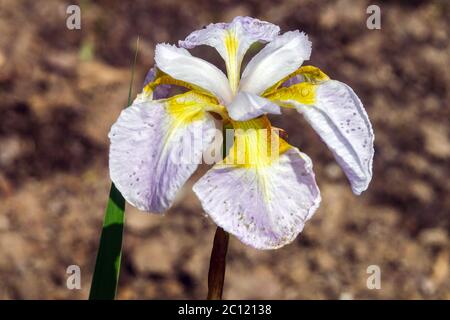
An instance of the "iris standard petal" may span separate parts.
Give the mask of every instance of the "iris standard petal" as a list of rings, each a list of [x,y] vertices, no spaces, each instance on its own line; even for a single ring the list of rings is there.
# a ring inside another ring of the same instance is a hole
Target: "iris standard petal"
[[[245,54],[251,45],[255,41],[269,42],[273,40],[279,32],[279,27],[273,24],[250,17],[237,17],[230,23],[217,23],[208,25],[203,29],[192,32],[185,40],[179,42],[179,46],[190,49],[200,45],[206,45],[214,47],[219,53],[224,60],[226,65],[228,77],[232,90],[236,92],[239,82],[241,64]]]
[[[336,160],[343,169],[350,182],[353,192],[358,195],[367,189],[372,177],[372,167],[374,152],[374,134],[367,114],[360,100],[352,89],[344,83],[322,77],[321,80],[312,78],[310,82],[302,82],[285,88],[281,88],[267,95],[267,98],[281,105],[294,106],[305,118],[320,136],[334,154]]]
[[[291,31],[276,37],[273,41],[269,43],[256,55],[252,59],[246,67],[242,75],[240,86],[240,90],[260,94],[275,83],[297,70],[304,61],[309,59],[311,52],[311,43],[306,35],[297,31]]]
[[[176,79],[187,82],[200,87],[208,91],[214,95],[223,103],[227,103],[231,101],[232,97],[232,93],[226,76],[214,65],[202,59],[192,56],[186,49],[166,44],[157,44],[155,52],[155,60],[159,69]]]
[[[281,114],[281,111],[279,106],[271,101],[257,95],[241,91],[240,91],[234,99],[232,103],[227,106],[228,113],[233,120],[242,121],[250,120],[266,113]]]
[[[260,158],[266,151],[261,149],[261,139],[266,133],[247,136],[249,131],[245,131],[240,137],[244,141],[243,149],[237,150],[239,144],[236,139],[228,157],[210,169],[192,188],[200,200],[205,211],[220,227],[239,238],[242,242],[258,249],[275,249],[292,242],[302,230],[306,221],[311,217],[320,204],[320,192],[317,186],[309,157],[283,141],[279,143],[281,147],[279,157],[271,160],[266,159],[254,159],[256,154]],[[237,128],[258,128],[251,124],[260,119],[238,124]],[[245,159],[245,163],[235,162],[240,158]],[[244,157],[238,157],[238,153],[244,153]]]
[[[204,111],[205,105],[210,103],[209,98],[189,92],[164,101],[149,101],[131,106],[123,111],[117,121],[112,127],[109,136],[111,143],[109,160],[110,176],[115,185],[129,203],[141,210],[162,213],[171,205],[179,189],[192,174],[200,162],[203,152],[210,144],[214,136],[215,130],[214,121],[211,116]]]

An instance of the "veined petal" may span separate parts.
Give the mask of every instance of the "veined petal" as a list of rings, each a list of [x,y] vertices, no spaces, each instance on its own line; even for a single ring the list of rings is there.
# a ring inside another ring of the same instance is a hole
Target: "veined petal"
[[[277,37],[271,42],[266,45],[258,54],[254,56],[245,69],[242,76],[240,84],[240,90],[260,94],[275,83],[287,76],[299,68],[302,63],[310,57],[311,51],[311,43],[306,35],[297,31],[291,31],[283,34]]]
[[[235,92],[239,84],[240,70],[241,64],[244,56],[251,44],[257,41],[269,42],[273,40],[275,36],[279,33],[279,27],[270,23],[249,17],[237,17],[230,23],[217,23],[208,25],[203,29],[192,32],[184,41],[180,41],[179,46],[190,49],[200,45],[206,45],[214,47],[219,53],[226,63],[227,73],[231,88]]]
[[[349,86],[341,82],[322,77],[318,78],[309,73],[305,75],[308,81],[281,88],[265,95],[265,97],[283,106],[293,106],[300,112],[320,136],[334,154],[336,160],[343,169],[350,182],[353,192],[358,195],[367,189],[372,177],[372,167],[374,152],[373,144],[374,138],[372,127],[367,114],[359,98]]]
[[[232,103],[227,106],[228,113],[233,120],[242,121],[250,120],[266,113],[281,114],[281,111],[279,106],[271,101],[255,94],[240,91],[234,99]]]
[[[122,111],[117,121],[112,127],[109,136],[111,142],[109,162],[110,174],[112,180],[118,189],[129,203],[141,210],[162,213],[171,205],[179,189],[192,174],[200,162],[203,152],[209,145],[213,139],[215,131],[214,120],[204,110],[212,101],[207,97],[191,92],[170,98],[166,101],[151,101],[135,104]]]
[[[302,230],[306,221],[314,214],[321,201],[320,192],[316,184],[311,161],[308,156],[299,152],[295,147],[291,147],[280,156],[279,160],[267,166],[248,166],[217,164],[211,169],[192,188],[200,200],[205,211],[217,225],[238,238],[244,243],[258,249],[275,249],[283,246],[293,241]]]
[[[202,59],[192,56],[186,49],[166,44],[157,44],[155,52],[155,61],[160,69],[175,79],[187,82],[202,88],[213,94],[223,103],[227,103],[231,101],[232,97],[232,93],[226,76],[214,65]]]

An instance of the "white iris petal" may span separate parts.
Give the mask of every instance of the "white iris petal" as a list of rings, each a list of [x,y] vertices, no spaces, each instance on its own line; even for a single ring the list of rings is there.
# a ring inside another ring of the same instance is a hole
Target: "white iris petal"
[[[252,119],[260,116],[266,113],[281,114],[281,111],[279,106],[269,100],[257,95],[250,93],[240,91],[231,104],[227,108],[230,117],[234,120],[240,121],[244,121]]]
[[[255,55],[246,67],[241,78],[240,90],[260,94],[269,87],[298,69],[304,61],[309,59],[311,52],[311,43],[306,35],[297,31],[291,31],[280,35],[262,49],[259,53]]]
[[[166,44],[157,44],[155,52],[155,61],[160,69],[174,78],[180,80],[185,81],[198,86],[212,93],[224,103],[229,103],[232,99],[232,93],[226,76],[214,65],[202,59],[192,56],[186,49]]]

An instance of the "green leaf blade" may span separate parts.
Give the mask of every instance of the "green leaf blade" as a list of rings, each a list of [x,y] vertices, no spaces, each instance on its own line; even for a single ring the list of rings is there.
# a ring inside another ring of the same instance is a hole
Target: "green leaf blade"
[[[124,219],[125,204],[125,200],[115,186],[112,183],[104,221],[97,257],[89,298],[91,300],[110,300],[114,299],[116,294],[121,262]]]
[[[116,295],[120,271],[122,251],[123,233],[125,217],[125,200],[113,183],[111,183],[109,198],[105,214],[103,225],[92,282],[89,297],[90,300],[114,300]],[[131,70],[131,77],[128,94],[128,106],[131,105],[132,90],[139,47],[139,36],[137,39],[134,61]]]

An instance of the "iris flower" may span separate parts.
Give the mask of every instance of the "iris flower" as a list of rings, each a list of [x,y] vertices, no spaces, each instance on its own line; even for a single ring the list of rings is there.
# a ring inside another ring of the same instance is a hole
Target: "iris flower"
[[[225,159],[216,163],[193,187],[206,213],[216,224],[248,245],[258,249],[275,249],[292,242],[302,230],[306,221],[311,218],[321,202],[320,192],[315,180],[310,158],[286,141],[270,124],[268,114],[281,114],[282,107],[296,109],[314,129],[329,148],[347,176],[353,192],[358,195],[367,188],[372,176],[373,145],[374,137],[371,124],[360,100],[348,85],[330,78],[317,67],[301,65],[311,57],[311,43],[303,32],[291,31],[280,34],[280,28],[273,24],[248,17],[237,17],[230,23],[215,23],[192,33],[178,45],[158,44],[155,51],[155,66],[148,75],[144,88],[129,108],[123,110],[110,132],[110,176],[115,185],[129,203],[141,210],[162,213],[170,207],[178,191],[197,168],[203,154],[215,140],[216,115],[236,130],[234,142]],[[225,62],[226,74],[213,64],[192,55],[188,50],[201,45],[207,45],[216,49]],[[251,46],[258,42],[265,46],[252,57],[241,73],[244,57]],[[188,148],[193,161],[185,162],[178,160]],[[277,145],[275,157],[266,150],[268,140],[270,146]],[[173,96],[168,92],[175,87],[183,87],[184,91]],[[236,161],[240,156],[244,161]]]

